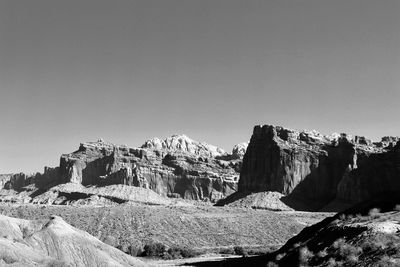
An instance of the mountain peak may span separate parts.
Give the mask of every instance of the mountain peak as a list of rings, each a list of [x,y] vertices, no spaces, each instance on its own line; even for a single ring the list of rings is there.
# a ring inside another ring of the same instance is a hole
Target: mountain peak
[[[226,153],[223,149],[217,147],[206,143],[197,141],[190,138],[184,134],[175,134],[171,136],[164,139],[161,139],[156,137],[146,141],[140,148],[157,149],[162,149],[176,151],[181,151],[196,154],[208,156],[212,156],[213,157],[222,155]]]

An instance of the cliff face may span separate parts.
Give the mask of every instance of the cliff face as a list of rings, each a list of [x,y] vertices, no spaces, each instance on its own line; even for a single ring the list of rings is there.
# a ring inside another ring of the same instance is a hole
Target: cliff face
[[[44,189],[52,186],[59,183],[59,167],[53,168],[45,167],[43,173],[29,174],[22,173],[8,174],[0,174],[0,189],[5,188],[3,189],[19,191],[23,190],[24,186],[33,185],[40,189]]]
[[[337,199],[355,203],[372,198],[373,197],[382,193],[400,193],[400,142],[398,142],[396,146],[383,153],[375,153],[371,154],[360,163],[357,169],[344,176],[337,186]]]
[[[296,131],[277,126],[265,125],[255,127],[250,143],[244,156],[242,169],[238,188],[239,192],[249,192],[274,191],[325,204],[338,197],[346,201],[359,201],[372,194],[387,189],[391,189],[390,185],[397,185],[395,166],[394,159],[399,163],[397,156],[391,156],[394,152],[390,152],[398,138],[384,137],[380,143],[373,143],[363,137],[356,136],[352,137],[345,134],[338,135],[324,136],[314,131]],[[379,172],[374,169],[380,169],[379,173],[374,176],[377,184],[380,176],[384,175],[388,181],[383,185],[373,188],[361,177],[370,176],[372,171]],[[393,165],[390,172],[386,171],[388,162]],[[360,189],[357,184],[363,183],[364,187]]]
[[[149,140],[140,148],[130,148],[101,141],[81,144],[78,150],[70,154],[62,155],[60,161],[60,183],[72,182],[87,185],[101,185],[122,184],[136,186],[150,189],[164,196],[175,197],[181,197],[186,199],[215,201],[233,193],[237,190],[237,184],[241,163],[240,151],[233,155],[226,153],[220,148],[195,141],[183,135],[175,135],[164,140],[156,138]]]

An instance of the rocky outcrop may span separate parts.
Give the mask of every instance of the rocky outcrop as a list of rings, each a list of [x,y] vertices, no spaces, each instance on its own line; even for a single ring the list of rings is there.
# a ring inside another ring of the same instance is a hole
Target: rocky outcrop
[[[0,174],[0,189],[12,190],[19,191],[24,190],[24,187],[31,185],[33,185],[37,188],[41,189],[45,189],[59,183],[60,178],[59,171],[58,167],[55,168],[45,167],[43,173],[29,174],[24,173],[6,174]]]
[[[394,137],[384,137],[381,142],[374,143],[363,137],[357,136],[353,137],[345,134],[334,134],[330,136],[324,136],[315,131],[296,131],[277,126],[265,125],[255,127],[250,143],[245,154],[238,188],[239,192],[275,191],[317,203],[321,206],[328,203],[337,197],[342,198],[347,201],[361,201],[372,194],[395,188],[400,189],[398,179],[398,166],[400,162],[396,152],[392,152],[394,142],[399,140]],[[383,174],[385,182],[379,185],[379,179]],[[364,179],[370,177],[372,173],[376,173],[373,178]],[[368,183],[372,179],[377,182]],[[362,188],[358,185],[362,183]]]
[[[141,187],[150,189],[163,196],[176,197],[195,200],[208,200],[215,201],[231,194],[237,190],[237,183],[242,159],[239,151],[233,156],[214,146],[192,140],[184,135],[175,135],[163,140],[156,138],[147,141],[139,148],[130,148],[126,146],[115,145],[104,141],[82,143],[77,151],[62,155],[60,162],[60,182],[65,183],[70,182],[85,185],[101,185],[122,184]]]
[[[389,149],[389,151],[382,153],[375,153],[371,154],[362,162],[357,166],[359,167],[348,174],[343,176],[337,187],[337,195],[336,197],[338,201],[345,201],[355,203],[367,200],[381,193],[400,193],[400,141],[394,147]],[[393,146],[389,144],[389,148]]]
[[[44,221],[31,221],[4,216],[0,214],[0,246],[2,253],[0,261],[1,266],[9,265],[16,266],[122,266],[149,266],[138,259],[134,258],[115,248],[102,242],[98,239],[83,231],[75,228],[67,223],[60,217],[56,216],[52,216],[50,220]]]
[[[9,189],[20,190],[25,186],[30,184],[34,182],[34,175],[30,175],[23,173],[17,173],[15,174],[1,174],[0,177],[0,184],[1,188]]]
[[[43,174],[38,173],[33,175],[20,174],[0,175],[0,186],[4,189],[19,191],[30,184],[43,191],[58,184],[69,183],[74,183],[86,186],[91,185],[102,186],[120,184],[150,189],[162,196],[175,197],[196,200],[210,201],[214,202],[231,194],[237,190],[237,184],[243,155],[247,144],[240,144],[234,147],[232,154],[227,153],[220,148],[201,142],[195,141],[184,135],[174,135],[163,140],[156,138],[146,141],[140,148],[132,148],[122,145],[118,145],[100,140],[96,142],[88,142],[80,144],[78,150],[72,153],[61,155],[59,167],[53,168],[46,167]]]

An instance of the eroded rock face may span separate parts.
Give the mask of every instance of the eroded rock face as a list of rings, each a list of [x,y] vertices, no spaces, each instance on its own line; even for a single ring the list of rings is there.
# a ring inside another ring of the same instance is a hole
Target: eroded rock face
[[[86,185],[99,185],[122,184],[142,187],[150,189],[164,196],[175,197],[181,197],[186,199],[215,201],[233,193],[237,190],[237,183],[239,175],[241,160],[240,156],[233,157],[217,147],[195,141],[183,135],[175,135],[164,140],[155,138],[148,141],[140,148],[131,148],[116,145],[102,141],[85,143],[81,144],[78,150],[70,154],[61,155],[60,164],[60,178],[63,183],[70,182]]]
[[[4,216],[0,214],[0,244],[2,251],[2,259],[0,265],[5,266],[10,262],[14,266],[93,266],[148,266],[147,264],[113,247],[102,242],[95,237],[66,223],[61,217],[53,216],[49,220],[43,221],[31,221]]]
[[[23,190],[23,187],[30,185],[34,185],[40,189],[45,189],[59,183],[60,178],[59,171],[58,167],[55,168],[45,167],[43,173],[29,174],[22,173],[10,174],[0,174],[0,189],[14,190],[18,191]]]
[[[358,168],[343,177],[339,183],[337,189],[337,199],[355,203],[369,199],[374,196],[383,193],[400,193],[400,141],[392,148],[393,144],[389,144],[390,149],[387,152],[370,154],[358,167]]]
[[[390,175],[386,175],[389,169],[382,170],[387,180],[386,184],[368,189],[370,183],[360,177],[364,177],[374,169],[386,164],[389,151],[397,139],[392,137],[384,137],[380,143],[374,143],[363,137],[357,136],[353,137],[345,134],[334,134],[330,136],[324,136],[315,131],[296,131],[277,126],[265,125],[255,127],[251,140],[244,158],[239,184],[239,192],[277,191],[286,195],[291,195],[313,201],[317,201],[322,205],[329,202],[338,196],[350,201],[361,200],[374,192],[383,190],[389,186],[396,186],[398,182],[395,178],[396,173],[394,169],[396,164],[391,160],[397,157],[391,155],[389,160],[392,164]],[[363,183],[365,188],[358,190],[358,183]],[[378,174],[374,179],[378,180]],[[386,160],[381,160],[382,156]]]

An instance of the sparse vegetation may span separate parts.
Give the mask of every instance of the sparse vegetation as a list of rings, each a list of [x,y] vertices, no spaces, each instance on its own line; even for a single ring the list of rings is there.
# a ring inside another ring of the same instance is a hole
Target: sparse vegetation
[[[348,266],[352,267],[365,266],[381,267],[386,266],[400,266],[400,233],[397,222],[400,221],[400,212],[391,210],[383,212],[377,208],[372,208],[369,212],[365,212],[363,216],[359,213],[349,214],[344,214],[325,220],[319,224],[314,226],[305,231],[287,245],[287,249],[282,250],[281,253],[276,256],[274,261],[267,262],[267,266],[274,266],[273,263],[283,266],[327,266],[331,267]]]
[[[308,261],[315,255],[306,247],[303,247],[299,249],[299,266],[307,266]]]
[[[224,248],[221,248],[219,251],[220,254],[230,255],[234,255],[235,253],[233,249],[234,248],[228,247]]]
[[[144,248],[143,256],[158,257],[162,257],[163,256],[165,251],[166,251],[166,248],[164,244],[157,242],[151,242],[153,243],[146,244],[144,247]]]
[[[243,256],[247,255],[247,254],[244,248],[240,246],[235,246],[233,249],[235,254],[237,255],[241,255]]]
[[[197,252],[194,250],[190,248],[174,247],[172,247],[167,250],[167,251],[163,256],[164,259],[173,259],[188,258],[195,257],[199,255],[199,252]]]
[[[80,206],[76,207],[68,206],[13,205],[4,204],[0,206],[0,213],[8,216],[19,217],[25,219],[47,219],[52,215],[61,216],[64,220],[72,225],[93,235],[128,254],[135,256],[142,256],[144,245],[156,240],[168,248],[175,247],[191,249],[199,251],[213,252],[234,255],[233,245],[244,247],[245,253],[251,255],[256,255],[268,253],[271,246],[279,246],[304,228],[304,222],[311,224],[317,222],[330,214],[318,213],[279,213],[268,211],[260,211],[221,207],[214,207],[206,205],[183,207],[139,205],[126,205],[97,207],[89,206]],[[251,248],[246,246],[252,244]]]
[[[378,208],[374,208],[370,210],[368,214],[371,218],[375,218],[379,217],[380,211],[380,209]]]

